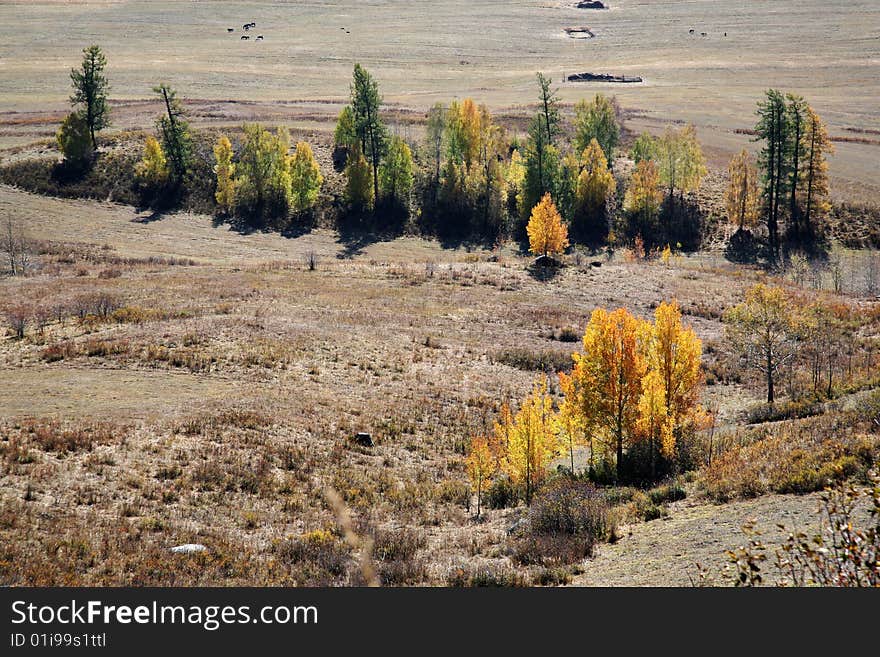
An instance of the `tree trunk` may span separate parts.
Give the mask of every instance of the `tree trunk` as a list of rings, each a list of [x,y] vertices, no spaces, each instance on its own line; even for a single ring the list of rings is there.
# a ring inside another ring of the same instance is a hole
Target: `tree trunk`
[[[773,369],[772,352],[768,350],[766,366],[767,388],[767,403],[772,405],[775,401],[774,392],[774,384]]]

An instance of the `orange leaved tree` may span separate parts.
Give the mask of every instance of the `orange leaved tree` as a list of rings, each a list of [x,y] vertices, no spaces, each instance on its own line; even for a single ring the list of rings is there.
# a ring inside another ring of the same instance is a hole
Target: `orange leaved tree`
[[[533,209],[527,228],[531,252],[536,255],[541,255],[545,256],[562,253],[569,245],[567,228],[549,193],[547,193]]]
[[[616,452],[617,476],[620,477],[624,450],[636,437],[636,424],[639,413],[638,405],[642,392],[642,379],[646,372],[646,361],[640,343],[640,336],[644,334],[643,324],[623,308],[610,312],[600,308],[593,311],[583,339],[584,354],[573,354],[575,365],[571,375],[560,375],[562,389],[566,394],[566,403],[571,404],[571,411],[579,416],[585,431],[594,433],[604,442],[607,449]]]

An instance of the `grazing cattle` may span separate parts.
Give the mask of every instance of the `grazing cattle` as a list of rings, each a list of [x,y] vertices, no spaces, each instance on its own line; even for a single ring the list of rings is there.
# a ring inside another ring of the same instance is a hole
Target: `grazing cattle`
[[[695,30],[694,29],[690,29],[689,32],[689,34],[694,34],[695,32]]]
[[[235,31],[235,28],[227,28],[227,30],[230,34],[231,33]]]
[[[706,37],[709,35],[705,32],[702,32],[701,35],[701,37]]]
[[[249,40],[250,38],[250,37],[246,35],[242,35],[241,38],[241,40]]]
[[[258,35],[256,38],[257,41],[260,41],[264,39],[265,38],[261,35]]]

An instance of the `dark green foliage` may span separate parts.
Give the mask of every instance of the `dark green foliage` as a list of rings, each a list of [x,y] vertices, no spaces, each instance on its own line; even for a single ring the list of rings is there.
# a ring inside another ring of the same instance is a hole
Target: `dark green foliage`
[[[182,104],[177,97],[176,91],[166,84],[161,84],[152,90],[161,98],[166,113],[157,120],[156,126],[164,152],[168,160],[172,185],[177,187],[183,184],[190,170],[193,158],[192,147],[192,140]]]
[[[78,108],[89,132],[93,150],[97,150],[96,132],[110,126],[109,115],[109,108],[107,104],[107,93],[109,89],[109,83],[103,72],[106,66],[106,59],[100,47],[96,45],[91,45],[83,50],[83,61],[80,69],[72,69],[70,75],[74,91],[70,99],[71,103]]]
[[[73,112],[66,117],[56,135],[56,139],[59,149],[63,155],[65,167],[70,171],[81,171],[87,167],[94,153],[91,136],[87,122],[81,113]]]
[[[380,117],[380,106],[382,101],[377,82],[360,64],[356,64],[354,68],[353,80],[351,86],[351,105],[353,114],[355,134],[360,141],[361,151],[372,166],[373,188],[374,199],[379,199],[379,167],[386,148],[387,134],[386,128]]]

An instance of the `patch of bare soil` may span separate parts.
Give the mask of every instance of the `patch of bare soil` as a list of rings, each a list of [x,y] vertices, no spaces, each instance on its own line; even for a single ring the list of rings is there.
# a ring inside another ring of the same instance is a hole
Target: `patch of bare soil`
[[[687,500],[671,506],[668,517],[621,528],[622,538],[615,544],[601,546],[596,557],[586,565],[584,573],[573,580],[574,586],[687,586],[698,579],[696,563],[708,568],[714,576],[714,584],[724,584],[719,572],[725,564],[726,551],[735,549],[747,542],[740,528],[749,520],[754,520],[766,545],[773,546],[780,544],[787,536],[776,524],[810,533],[819,530],[820,494],[802,495],[771,495],[751,500],[718,505]]]

